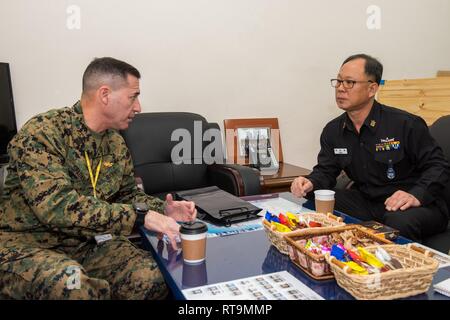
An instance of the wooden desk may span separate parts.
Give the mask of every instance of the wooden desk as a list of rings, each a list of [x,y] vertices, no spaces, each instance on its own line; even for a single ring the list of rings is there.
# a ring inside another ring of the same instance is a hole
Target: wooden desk
[[[263,193],[270,193],[283,192],[290,191],[290,187],[294,179],[300,176],[304,176],[310,174],[311,170],[286,163],[280,163],[279,169],[277,173],[272,175],[261,175],[261,188]]]

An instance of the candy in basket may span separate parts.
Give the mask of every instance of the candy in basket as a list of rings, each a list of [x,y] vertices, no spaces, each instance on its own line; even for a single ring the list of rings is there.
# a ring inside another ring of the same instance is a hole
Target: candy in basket
[[[269,239],[276,248],[282,253],[288,255],[288,245],[284,237],[293,233],[297,234],[303,230],[307,230],[311,228],[319,228],[346,225],[342,222],[342,218],[333,215],[329,213],[325,215],[320,213],[313,212],[309,212],[297,214],[294,214],[290,212],[282,213],[275,215],[269,212],[267,212],[263,221],[264,228]]]

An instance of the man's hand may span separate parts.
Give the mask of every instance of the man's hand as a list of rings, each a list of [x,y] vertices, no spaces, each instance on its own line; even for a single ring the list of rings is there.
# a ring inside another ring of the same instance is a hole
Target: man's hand
[[[386,199],[385,203],[384,203],[387,211],[396,211],[400,209],[402,211],[406,210],[411,207],[420,207],[421,205],[420,201],[412,195],[404,191],[398,190],[393,195]]]
[[[166,199],[165,214],[170,217],[171,217],[177,221],[187,222],[191,221],[195,221],[197,215],[197,211],[195,208],[195,203],[191,201],[174,201],[171,194],[167,194]]]
[[[172,270],[178,266],[177,259],[179,254],[178,251],[164,241],[162,235],[160,238],[158,235],[157,251],[160,256],[164,255],[163,254],[164,249],[167,249],[167,261],[163,257],[162,259],[166,261],[165,265],[167,269]]]
[[[308,179],[304,177],[301,176],[296,178],[293,182],[291,186],[291,192],[297,197],[305,197],[307,193],[311,191],[313,189],[313,185],[311,181]]]
[[[172,195],[168,194],[166,198],[165,215],[149,210],[145,216],[144,221],[144,227],[149,230],[154,231],[158,233],[167,235],[174,250],[178,250],[176,241],[179,236],[180,225],[176,221],[195,221],[197,214],[194,203],[189,201],[174,201]]]
[[[144,223],[144,227],[149,230],[154,231],[161,234],[166,234],[170,241],[173,249],[176,250],[178,249],[176,241],[177,237],[179,237],[179,233],[180,225],[173,218],[159,213],[154,211],[149,210],[145,216]]]

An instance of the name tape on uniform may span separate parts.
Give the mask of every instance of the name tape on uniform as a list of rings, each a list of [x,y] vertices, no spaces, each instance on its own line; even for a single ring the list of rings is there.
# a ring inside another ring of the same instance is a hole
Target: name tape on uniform
[[[107,241],[112,240],[112,235],[110,234],[105,234],[103,235],[99,235],[95,236],[95,241],[96,239],[97,244],[100,244]]]
[[[334,153],[335,155],[342,154],[346,155],[348,154],[347,149],[348,148],[334,148]]]

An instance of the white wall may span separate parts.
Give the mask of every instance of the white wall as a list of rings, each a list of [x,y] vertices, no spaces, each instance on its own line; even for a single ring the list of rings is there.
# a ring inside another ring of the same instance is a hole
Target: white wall
[[[142,95],[141,100],[144,111],[188,111],[200,113],[210,121],[221,122],[226,118],[265,117],[279,117],[285,161],[307,167],[314,166],[319,148],[319,135],[326,122],[340,113],[335,105],[329,79],[335,76],[342,61],[350,54],[364,52],[379,58],[385,66],[384,79],[434,76],[438,69],[450,69],[450,0],[340,0],[305,1],[295,0],[143,0],[0,0],[0,60],[11,64],[13,86],[17,117],[19,126],[34,114],[53,108],[72,104],[80,96],[82,72],[93,57],[112,56],[126,61],[136,66],[143,75],[141,83]],[[369,30],[366,25],[368,6],[373,4],[381,8],[381,30]],[[81,29],[69,30],[66,26],[68,5],[77,5],[81,10]]]

